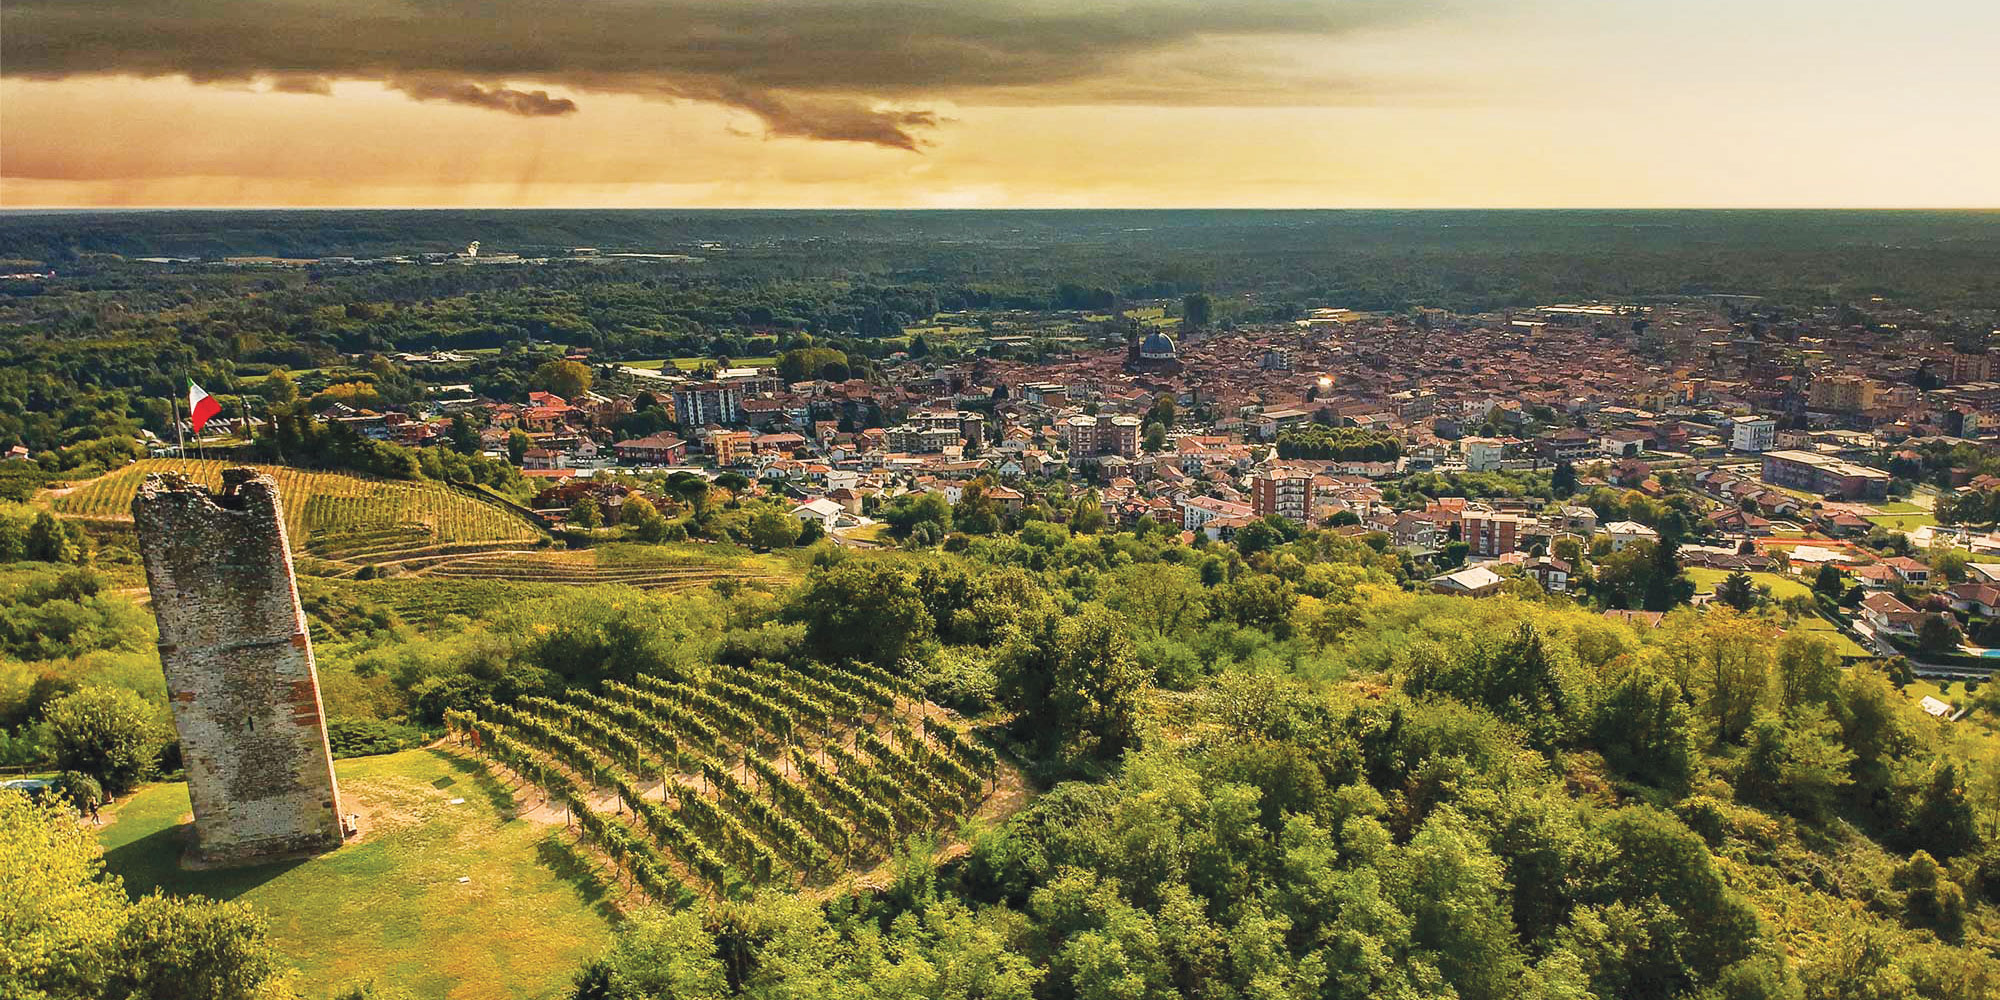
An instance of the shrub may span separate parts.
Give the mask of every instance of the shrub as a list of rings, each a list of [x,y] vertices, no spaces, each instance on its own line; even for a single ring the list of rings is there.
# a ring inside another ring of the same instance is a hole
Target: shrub
[[[335,758],[349,758],[392,753],[422,745],[426,735],[418,729],[397,723],[362,719],[336,719],[329,723],[327,729],[328,741]]]

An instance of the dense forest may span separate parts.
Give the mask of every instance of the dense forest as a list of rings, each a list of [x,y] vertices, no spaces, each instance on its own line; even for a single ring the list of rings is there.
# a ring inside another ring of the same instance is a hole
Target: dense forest
[[[810,280],[870,276],[899,283],[984,285],[1052,298],[1059,284],[1105,287],[1129,298],[1158,298],[1197,288],[1276,291],[1360,309],[1394,309],[1414,304],[1466,310],[1583,297],[1731,292],[1828,303],[1882,293],[1921,306],[1989,303],[2000,252],[2000,223],[1992,212],[1632,211],[1134,211],[1110,212],[452,211],[262,211],[105,213],[33,212],[0,215],[0,256],[70,267],[94,255],[220,257],[249,255],[365,257],[458,250],[471,240],[528,255],[560,254],[571,248],[692,254],[722,274],[753,272]]]

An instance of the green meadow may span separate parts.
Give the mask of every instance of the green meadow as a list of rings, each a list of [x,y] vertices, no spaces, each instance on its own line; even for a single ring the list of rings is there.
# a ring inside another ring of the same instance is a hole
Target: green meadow
[[[603,869],[573,848],[574,838],[565,828],[513,817],[512,793],[470,762],[438,750],[422,749],[336,762],[345,811],[362,813],[363,837],[338,851],[313,858],[231,870],[187,871],[178,866],[190,816],[185,784],[165,783],[146,787],[118,806],[99,834],[108,866],[135,896],[158,890],[250,901],[266,916],[275,947],[300,965],[306,996],[321,996],[350,981],[367,978],[408,988],[419,996],[463,1000],[566,996],[572,972],[610,940],[620,890],[606,883]]]

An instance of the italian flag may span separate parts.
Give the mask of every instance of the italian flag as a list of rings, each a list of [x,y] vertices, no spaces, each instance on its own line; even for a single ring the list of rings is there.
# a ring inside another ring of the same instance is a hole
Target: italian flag
[[[192,433],[199,435],[207,422],[221,412],[220,404],[197,384],[189,381],[189,411],[190,425]]]

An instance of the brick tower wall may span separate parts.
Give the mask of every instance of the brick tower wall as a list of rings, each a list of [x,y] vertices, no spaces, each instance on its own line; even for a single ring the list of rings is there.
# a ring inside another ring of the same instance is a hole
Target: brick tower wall
[[[180,736],[195,820],[194,858],[207,863],[239,864],[265,857],[329,849],[342,844],[341,815],[306,618],[300,605],[276,482],[250,469],[228,469],[219,495],[176,474],[148,475],[132,505],[160,637],[160,650],[174,722]]]

